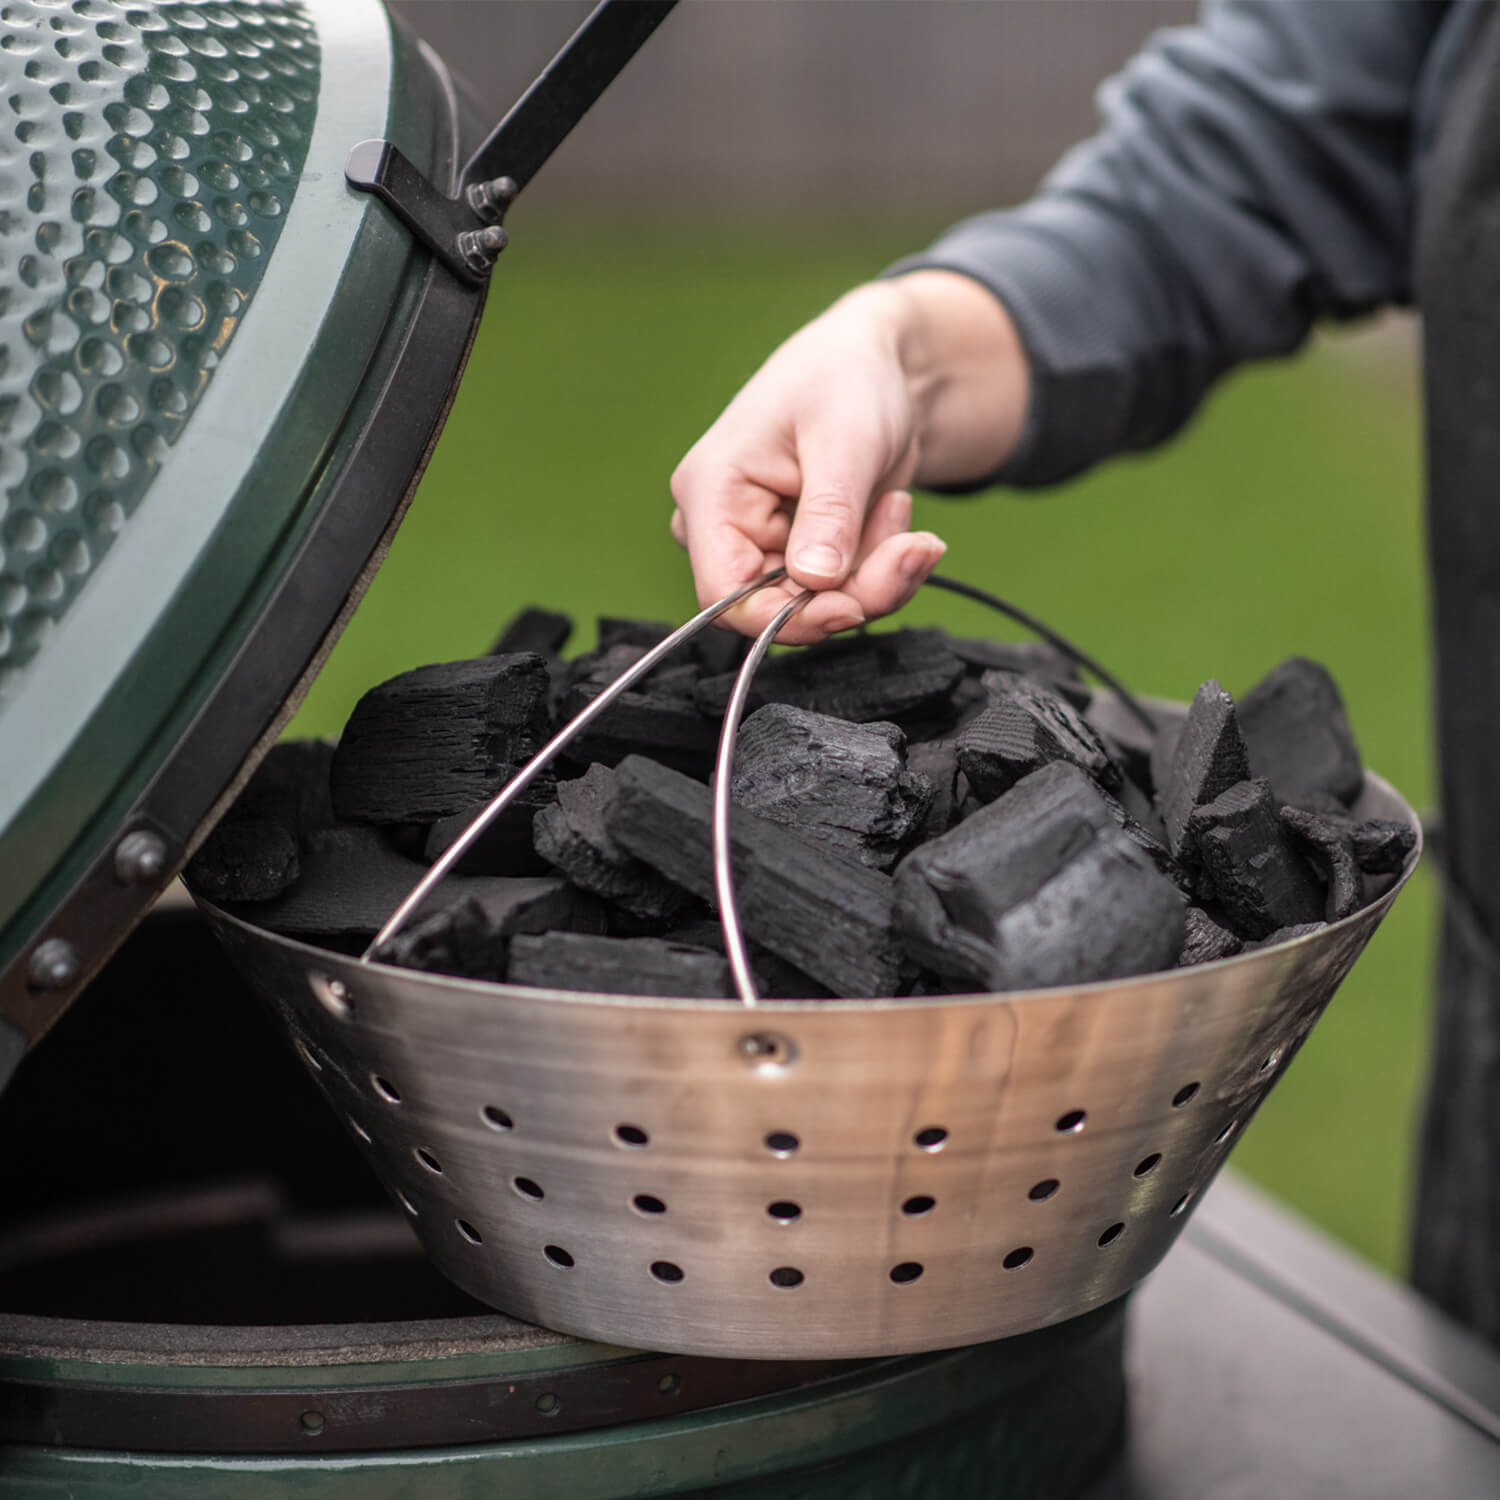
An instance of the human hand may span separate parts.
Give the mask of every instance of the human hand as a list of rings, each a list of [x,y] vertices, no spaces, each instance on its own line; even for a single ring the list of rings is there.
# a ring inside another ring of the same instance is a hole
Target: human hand
[[[672,478],[674,536],[690,553],[700,602],[705,606],[767,570],[785,564],[789,578],[748,598],[721,622],[757,634],[790,597],[809,587],[819,594],[780,634],[783,641],[806,644],[901,608],[941,559],[946,545],[931,532],[912,532],[909,484],[979,477],[1000,465],[1020,432],[1030,388],[1026,362],[1013,327],[998,300],[982,286],[953,272],[923,272],[858,288],[789,339],[771,356],[681,462]]]

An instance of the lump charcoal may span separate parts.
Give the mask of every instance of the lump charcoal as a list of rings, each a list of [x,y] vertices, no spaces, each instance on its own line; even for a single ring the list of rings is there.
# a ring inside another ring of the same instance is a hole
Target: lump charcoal
[[[526,875],[544,873],[549,867],[533,847],[533,823],[538,812],[556,801],[557,781],[549,768],[529,784],[520,797],[491,822],[459,860],[454,873],[488,875]],[[434,822],[424,833],[422,856],[428,864],[435,862],[469,827],[488,803],[481,803]]]
[[[1416,832],[1407,824],[1393,820],[1371,819],[1351,826],[1350,836],[1356,863],[1363,872],[1370,875],[1399,874],[1416,844]]]
[[[1150,788],[1159,805],[1171,778],[1172,766],[1185,723],[1185,716],[1164,722],[1153,738],[1149,755]]]
[[[1099,736],[1127,777],[1142,788],[1149,789],[1153,786],[1151,767],[1152,750],[1160,731],[1151,732],[1130,713],[1112,692],[1099,692],[1081,714],[1085,721]]]
[[[301,870],[297,843],[292,834],[279,822],[233,816],[213,829],[190,861],[183,875],[194,894],[215,902],[263,902],[279,896],[295,883]]]
[[[1282,822],[1322,875],[1326,888],[1325,917],[1330,923],[1351,915],[1363,905],[1363,887],[1349,831],[1333,819],[1300,808],[1282,807],[1280,814]]]
[[[674,667],[664,665],[635,687],[624,693],[565,753],[578,764],[595,762],[612,766],[631,753],[644,753],[665,761],[693,775],[706,778],[712,767],[718,739],[717,725],[700,713],[693,696],[697,670],[690,665]],[[592,658],[574,663],[576,673],[561,703],[560,718],[570,721],[645,653],[645,647],[623,642]]]
[[[1207,911],[1195,905],[1187,908],[1184,939],[1177,963],[1180,968],[1233,956],[1243,950],[1242,940],[1229,928],[1216,921]]]
[[[368,937],[378,930],[426,872],[424,866],[395,852],[378,830],[366,826],[344,825],[312,834],[303,853],[299,881],[280,897],[248,914],[251,920],[270,930],[290,936]]]
[[[983,801],[992,800],[1042,766],[1059,761],[1075,765],[1109,788],[1119,787],[1121,775],[1098,736],[1069,704],[1037,682],[1022,677],[996,681],[991,704],[959,732],[957,739],[958,762],[976,795]]]
[[[1157,791],[1170,851],[1179,858],[1191,857],[1191,850],[1184,847],[1191,813],[1197,807],[1210,802],[1250,776],[1246,750],[1238,727],[1233,698],[1212,678],[1199,687],[1175,745],[1166,782]]]
[[[853,997],[887,996],[894,991],[900,954],[892,932],[892,885],[889,877],[848,860],[754,814],[738,810],[732,823],[737,900],[745,935],[792,964],[836,994]],[[706,787],[643,757],[632,756],[620,765],[604,816],[609,835],[627,851],[706,900],[713,900],[711,796]]]
[[[1306,936],[1321,930],[1328,925],[1325,921],[1314,921],[1279,929],[1260,940],[1247,943],[1241,951],[1247,953],[1262,950]]]
[[[956,742],[952,740],[936,740],[909,744],[907,750],[907,767],[914,774],[925,778],[934,787],[934,794],[914,841],[919,844],[944,834],[955,823],[959,799],[959,777]]]
[[[918,834],[937,789],[907,766],[905,735],[889,722],[859,725],[782,704],[770,704],[745,719],[737,738],[732,800],[736,805],[825,843],[870,867],[887,871]]]
[[[1192,900],[1194,889],[1191,873],[1173,858],[1165,842],[1165,837],[1159,819],[1146,798],[1127,780],[1120,790],[1133,792],[1129,806],[1101,788],[1100,794],[1120,829],[1149,859],[1158,872],[1171,881],[1185,899]],[[1138,817],[1132,808],[1140,810],[1144,817]]]
[[[336,821],[331,800],[330,771],[335,746],[317,739],[279,742],[269,750],[234,803],[230,818],[266,820],[280,824],[301,846],[313,832],[333,826]]]
[[[518,612],[508,623],[487,654],[498,655],[526,652],[554,658],[563,650],[573,630],[573,621],[567,614],[530,606]]]
[[[1057,762],[1030,775],[994,802],[987,804],[943,836],[917,848],[902,861],[896,872],[896,916],[905,951],[922,966],[969,983],[983,984],[992,964],[993,928],[1001,916],[1036,893],[1103,832],[1114,830],[1114,818],[1094,783],[1072,763]]]
[[[716,675],[737,670],[749,650],[750,641],[739,633],[725,629],[711,628],[701,632],[671,654],[664,663],[663,667],[688,666],[695,677]],[[648,650],[663,641],[677,627],[661,622],[602,616],[598,618],[598,650],[603,653],[621,644]]]
[[[479,979],[498,980],[505,978],[508,948],[514,936],[568,929],[586,934],[603,930],[603,915],[598,903],[558,877],[524,878],[483,877],[444,881],[407,924],[374,953],[378,961],[404,967]]]
[[[1249,939],[1260,939],[1278,929],[1321,919],[1325,905],[1323,888],[1309,865],[1292,842],[1277,812],[1278,803],[1267,780],[1242,781],[1191,813],[1187,836],[1199,865],[1199,884],[1203,895],[1219,904],[1238,933]]]
[[[860,724],[947,712],[950,695],[964,676],[964,665],[948,647],[943,632],[936,630],[902,630],[834,638],[806,649],[772,658],[757,673],[748,705],[753,709],[776,701]],[[723,715],[734,684],[734,673],[704,678],[697,688],[697,700],[703,711],[716,718]]]
[[[1324,667],[1303,657],[1291,657],[1279,664],[1244,697],[1239,710],[1240,725],[1249,754],[1252,775],[1270,780],[1282,802],[1298,806],[1310,805],[1319,794],[1334,796],[1347,807],[1364,785],[1362,763],[1337,685]]]
[[[701,948],[650,938],[627,939],[552,933],[536,937],[518,937],[511,945],[508,974],[509,983],[570,991],[650,997],[721,998],[734,995],[729,965],[722,956]]]
[[[946,645],[975,676],[994,668],[1053,681],[1068,681],[1082,685],[1082,680],[1076,663],[1062,651],[1044,642],[1005,642],[984,638],[944,636]]]
[[[556,803],[538,814],[532,832],[537,853],[582,889],[597,895],[648,922],[669,922],[678,916],[690,903],[688,892],[643,861],[633,857],[611,837],[606,825],[606,810],[614,794],[616,774],[602,765],[592,765],[582,778],[559,784]]]
[[[1148,856],[1119,830],[1102,833],[1033,896],[1005,913],[993,927],[993,958],[984,979],[987,986],[996,991],[1098,982],[1171,968],[1182,946],[1186,907],[1174,886],[1156,871]]]
[[[488,800],[505,781],[544,741],[548,727],[549,682],[545,660],[531,652],[427,666],[402,674],[367,692],[355,707],[332,761],[333,807],[342,820],[378,824],[434,821]]]

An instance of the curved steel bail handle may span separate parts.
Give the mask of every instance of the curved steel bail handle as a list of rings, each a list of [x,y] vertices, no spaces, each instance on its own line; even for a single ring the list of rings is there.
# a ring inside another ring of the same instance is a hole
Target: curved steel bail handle
[[[523,768],[517,772],[428,870],[360,955],[360,962],[369,962],[377,950],[400,930],[410,916],[500,813],[506,810],[562,750],[610,706],[676,648],[695,636],[742,600],[785,577],[785,568],[778,568],[746,584],[706,608],[653,647],[551,738]]]
[[[713,803],[712,838],[715,890],[727,955],[738,994],[746,1008],[754,1008],[759,998],[739,919],[735,895],[730,826],[733,767],[737,735],[755,673],[773,641],[787,622],[815,597],[815,591],[808,590],[791,600],[759,634],[739,671],[723,720],[716,761]]]

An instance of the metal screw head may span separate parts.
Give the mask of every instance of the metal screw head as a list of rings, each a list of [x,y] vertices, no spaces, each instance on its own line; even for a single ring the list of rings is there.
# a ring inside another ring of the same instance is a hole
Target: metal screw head
[[[514,180],[506,175],[497,178],[472,184],[466,189],[466,197],[472,209],[483,219],[491,223],[499,223],[519,190]]]
[[[125,835],[115,849],[114,866],[117,878],[124,884],[148,884],[159,879],[167,870],[167,852],[165,841],[151,830],[138,829]]]
[[[64,990],[77,981],[81,970],[79,954],[73,944],[64,939],[54,938],[43,941],[33,952],[28,965],[28,981],[33,989],[47,991]]]
[[[508,234],[502,227],[495,225],[476,231],[466,231],[458,236],[458,249],[465,262],[476,272],[483,272],[489,269],[498,255],[508,245]]]

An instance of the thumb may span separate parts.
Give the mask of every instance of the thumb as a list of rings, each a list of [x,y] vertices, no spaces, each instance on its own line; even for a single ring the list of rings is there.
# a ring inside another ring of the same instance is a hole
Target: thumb
[[[888,465],[873,442],[862,436],[850,433],[804,441],[800,457],[802,485],[786,547],[787,572],[802,587],[823,590],[842,584],[854,567],[868,511]]]

